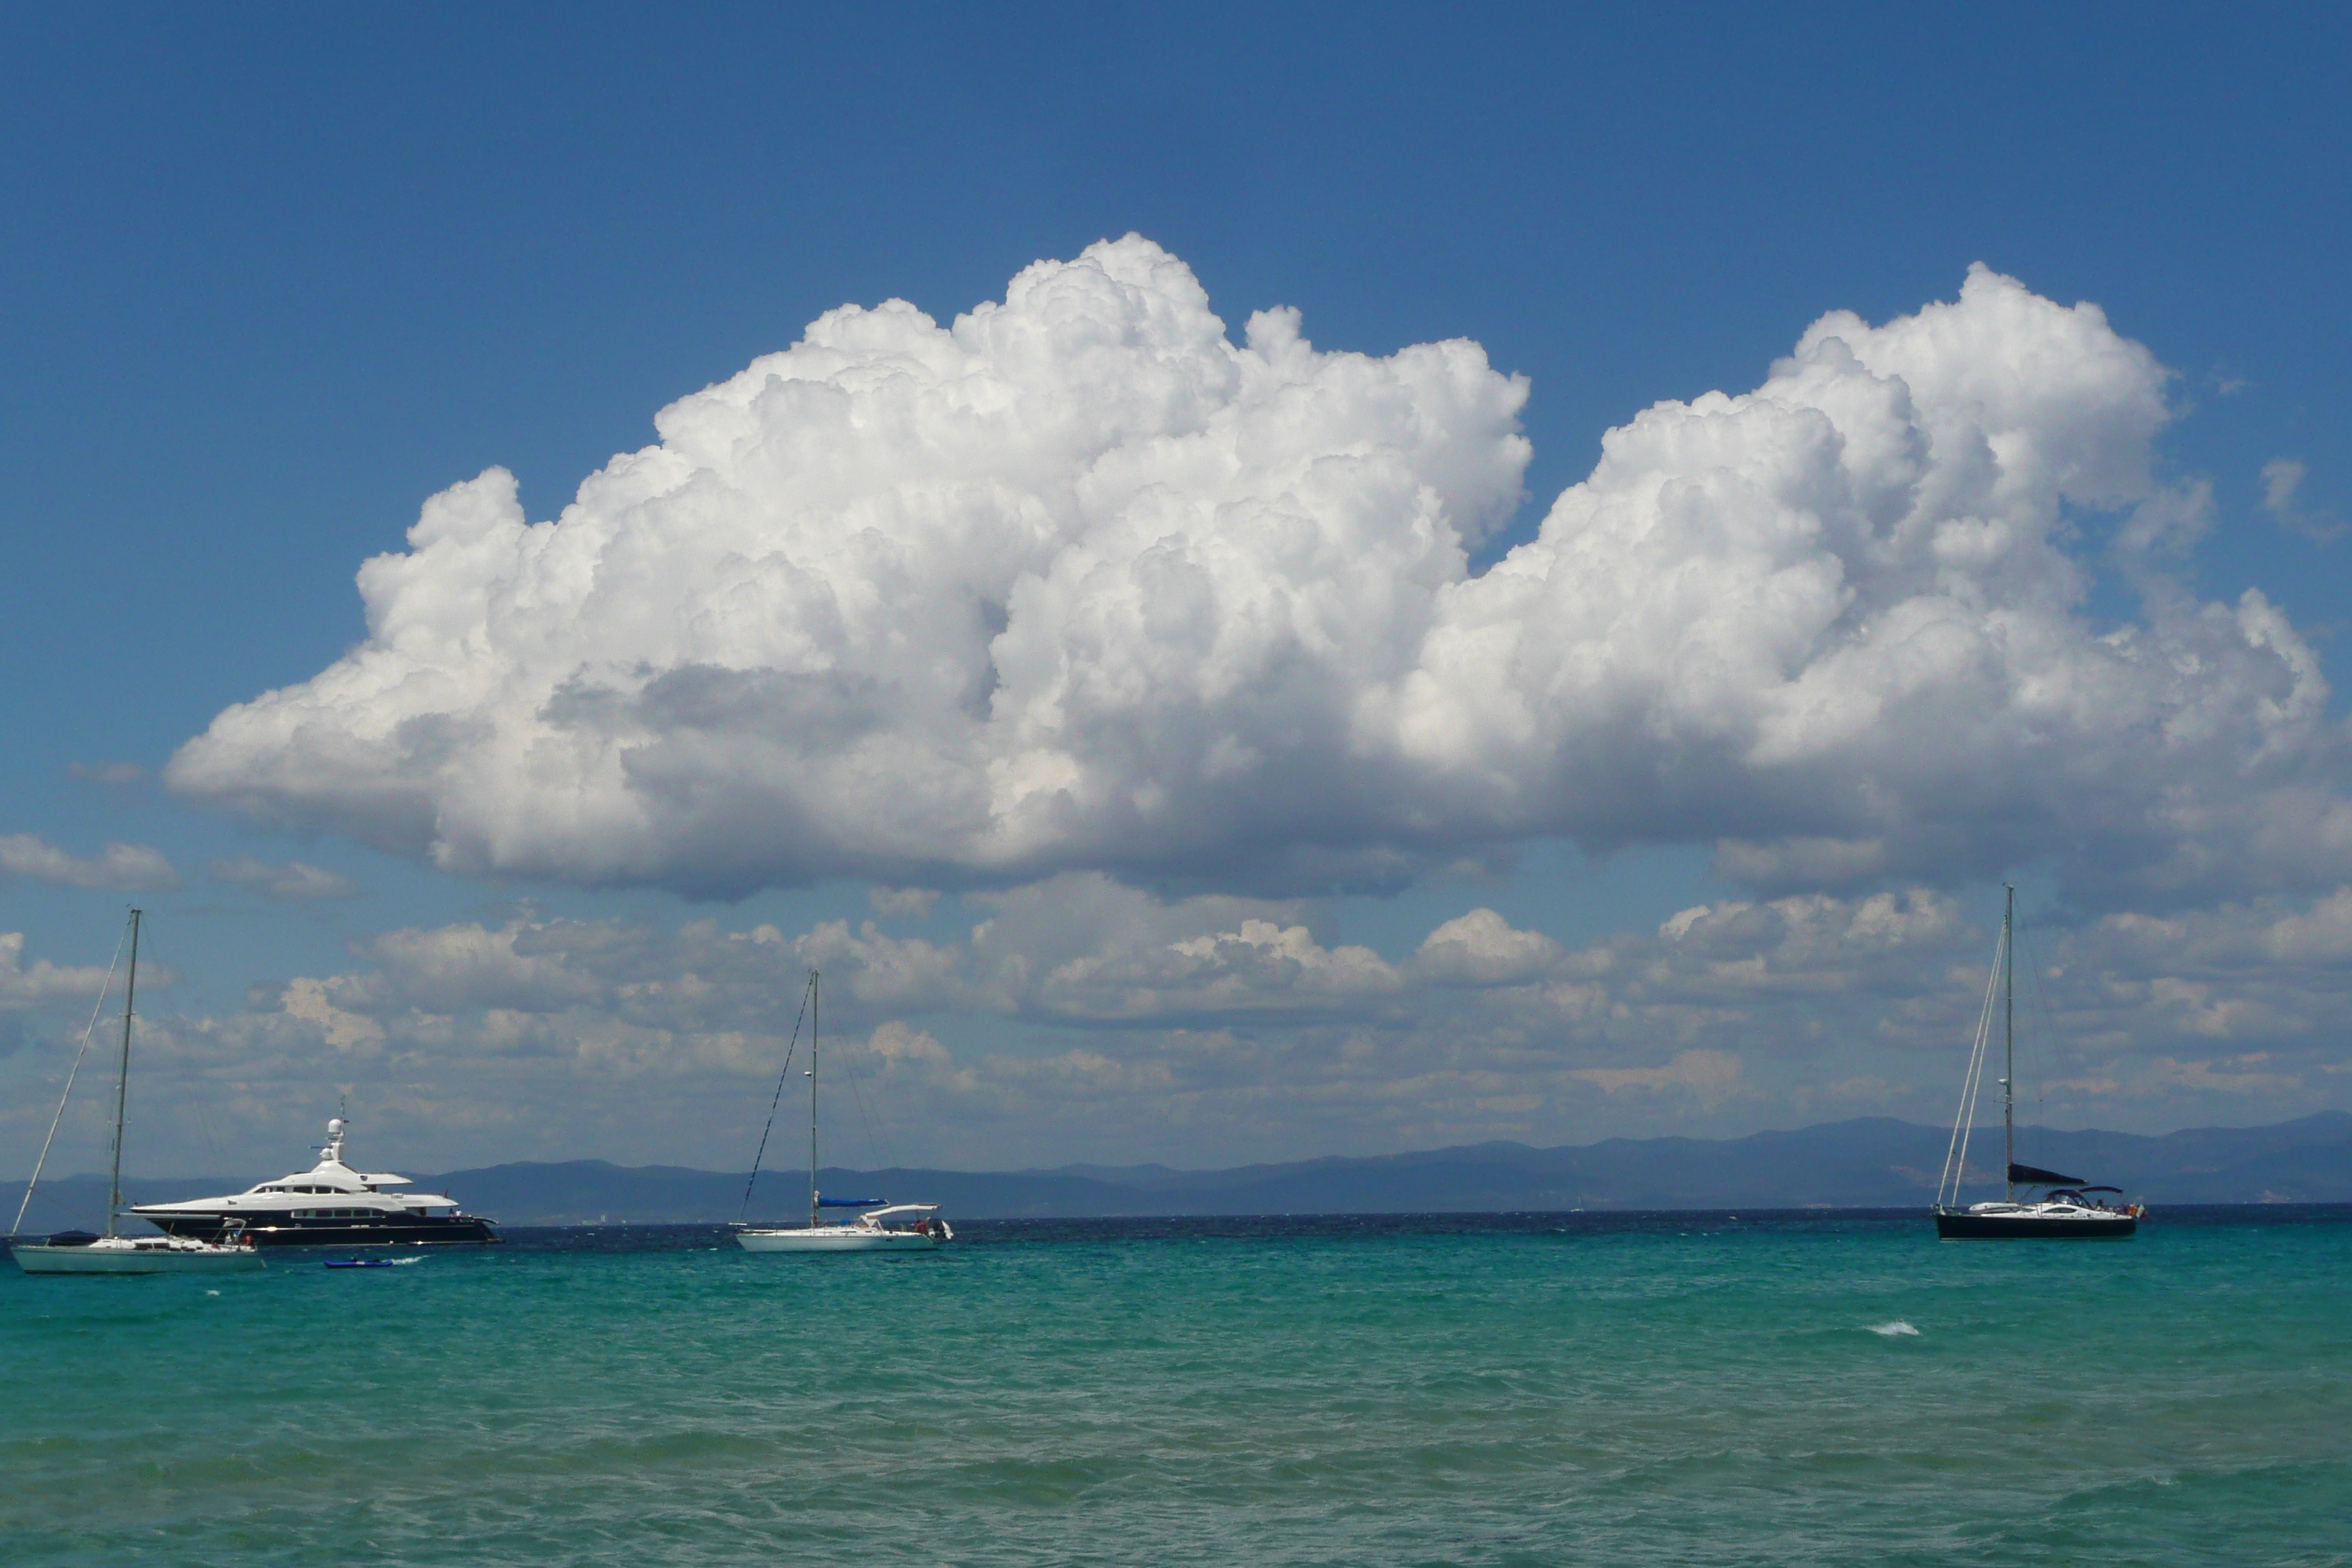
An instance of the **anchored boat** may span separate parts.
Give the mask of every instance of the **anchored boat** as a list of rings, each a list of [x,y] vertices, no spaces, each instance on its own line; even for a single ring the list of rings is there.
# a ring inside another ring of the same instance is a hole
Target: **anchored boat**
[[[2082,1179],[2018,1162],[2015,1154],[2014,1095],[2014,887],[2007,889],[2003,921],[1934,1209],[1938,1236],[1943,1238],[2116,1239],[2135,1235],[2142,1205],[2111,1206],[2095,1194],[2123,1194],[2114,1186],[2084,1184]],[[1990,1036],[1996,992],[2000,1005],[2004,1049],[2003,1077],[2005,1198],[1959,1207],[1959,1194]],[[2019,1189],[2044,1188],[2042,1197],[2020,1199]]]
[[[953,1232],[934,1204],[890,1204],[886,1199],[827,1197],[818,1188],[817,1069],[820,974],[812,969],[803,993],[802,1016],[809,1025],[811,1058],[805,1072],[809,1088],[809,1217],[805,1226],[752,1226],[738,1221],[735,1235],[739,1245],[751,1253],[832,1253],[931,1250],[953,1239]],[[784,1085],[789,1080],[799,1028],[798,1021],[746,1188],[744,1209],[746,1214]],[[863,1209],[853,1222],[824,1224],[824,1209]]]
[[[362,1173],[345,1163],[343,1144],[350,1123],[341,1115],[328,1121],[328,1138],[313,1168],[255,1185],[243,1194],[139,1205],[131,1211],[171,1235],[211,1241],[235,1226],[258,1246],[363,1246],[405,1244],[494,1244],[500,1241],[490,1220],[462,1212],[456,1201],[441,1194],[397,1192],[415,1184],[392,1173]]]
[[[118,1071],[109,1196],[103,1236],[78,1230],[58,1233],[38,1243],[10,1239],[10,1250],[20,1268],[27,1274],[137,1275],[245,1271],[264,1267],[241,1225],[226,1227],[214,1238],[200,1240],[170,1236],[140,1237],[118,1235],[117,1225],[122,1209],[121,1175],[142,910],[129,911],[128,936],[129,957]],[[20,1228],[82,1061],[79,1053],[11,1232]],[[91,1031],[86,1030],[81,1051],[87,1052]]]

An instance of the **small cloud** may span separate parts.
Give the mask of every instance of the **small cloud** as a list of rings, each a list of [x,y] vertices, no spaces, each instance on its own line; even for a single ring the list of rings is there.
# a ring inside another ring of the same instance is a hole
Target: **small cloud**
[[[2216,366],[2209,374],[2209,382],[2217,396],[2227,399],[2240,395],[2252,384],[2250,378]]]
[[[928,918],[940,895],[939,890],[919,889],[891,889],[874,887],[868,890],[869,902],[876,912],[885,918],[906,917],[919,920]]]
[[[2269,1053],[2254,1053],[2234,1058],[2200,1060],[2183,1060],[2168,1056],[2156,1058],[2148,1076],[2156,1086],[2239,1095],[2283,1094],[2303,1087],[2297,1076],[2258,1070],[2270,1061]]]
[[[900,1021],[887,1021],[875,1029],[867,1041],[867,1048],[881,1063],[885,1073],[911,1071],[919,1076],[940,1076],[951,1068],[951,1058],[944,1047],[928,1031],[911,1028]]]
[[[1566,954],[1559,943],[1538,931],[1516,930],[1498,912],[1481,907],[1436,928],[1426,937],[1416,955],[1416,972],[1442,984],[1503,985],[1528,982],[1555,968]]]
[[[125,787],[140,782],[144,776],[144,770],[136,763],[120,761],[114,762],[89,763],[77,761],[68,764],[68,773],[76,779],[112,788]]]
[[[2264,489],[2263,507],[2276,514],[2290,510],[2295,493],[2307,473],[2307,466],[2298,459],[2277,458],[2265,464],[2260,475]]]
[[[1571,1071],[1568,1076],[1594,1084],[1612,1096],[1629,1089],[1657,1092],[1678,1088],[1695,1092],[1705,1103],[1713,1104],[1736,1089],[1742,1065],[1737,1056],[1719,1050],[1696,1049],[1680,1052],[1669,1065],[1654,1068],[1587,1068]]]
[[[1871,879],[1882,872],[1888,858],[1883,838],[1843,839],[1825,837],[1791,837],[1763,844],[1728,837],[1718,841],[1711,869],[1719,879],[1753,887],[1799,886],[1820,887],[1847,886]]]
[[[149,847],[110,841],[96,858],[75,857],[33,834],[0,835],[0,878],[22,878],[60,886],[131,890],[168,889],[178,886],[181,879],[163,854]]]
[[[2347,525],[2328,516],[2305,510],[2299,503],[2298,493],[2308,474],[2307,467],[2301,459],[2281,457],[2267,462],[2259,473],[2263,491],[2262,505],[2282,527],[2324,543],[2346,532]]]
[[[351,898],[359,890],[348,879],[327,869],[299,861],[274,864],[246,854],[236,858],[212,861],[206,868],[215,879],[251,889],[271,898],[299,900]]]
[[[387,1036],[383,1026],[366,1016],[337,1007],[328,984],[313,978],[299,978],[289,984],[282,994],[279,1006],[287,1016],[317,1027],[328,1045],[340,1050],[380,1045]]]
[[[42,958],[26,966],[24,961],[25,935],[21,932],[0,932],[0,1011],[45,1005],[69,1000],[78,1000],[97,994],[109,981],[109,971],[94,967],[64,967]],[[9,1054],[16,1047],[8,1045],[4,1032],[12,1026],[0,1018],[0,1057]]]

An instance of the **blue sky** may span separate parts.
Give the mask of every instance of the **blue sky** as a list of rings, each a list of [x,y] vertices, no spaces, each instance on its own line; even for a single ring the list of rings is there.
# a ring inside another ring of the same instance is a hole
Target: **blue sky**
[[[1179,904],[1210,895],[1276,900],[1253,915],[1406,965],[1433,930],[1481,908],[1574,955],[1655,936],[1678,910],[1797,896],[1948,898],[1952,922],[1895,973],[1828,964],[1812,1006],[1662,1001],[1614,1032],[1527,1012],[1394,978],[1303,1011],[1200,997],[1122,1019],[988,989],[966,933],[1024,885],[1011,873],[884,908],[858,866],[714,902],[691,878],[510,867],[447,872],[355,842],[351,820],[238,813],[157,775],[226,709],[322,672],[365,635],[352,573],[401,542],[428,496],[503,465],[530,521],[552,518],[611,457],[653,442],[653,412],[793,343],[827,310],[905,298],[945,324],[1031,266],[1136,232],[1181,260],[1237,342],[1251,311],[1296,306],[1316,348],[1376,356],[1460,338],[1527,383],[1521,500],[1471,552],[1474,573],[1534,539],[1555,498],[1591,472],[1602,434],[1659,401],[1756,388],[1825,311],[1883,324],[1957,295],[1974,261],[2063,306],[2087,300],[2170,372],[2151,484],[2209,489],[2194,551],[2165,557],[2168,582],[2218,605],[2259,587],[2337,683],[2352,486],[2346,474],[2346,21],[2333,10],[1811,8],[1769,12],[1227,8],[1107,16],[1097,9],[572,8],[346,16],[307,8],[16,10],[5,72],[6,555],[0,828],[86,862],[111,840],[160,852],[179,883],[142,892],[176,981],[152,1007],[160,1067],[227,1144],[296,1139],[346,1085],[414,1163],[569,1153],[722,1164],[755,1058],[761,999],[748,973],[737,1016],[652,1022],[625,1069],[578,1045],[614,974],[548,995],[411,994],[383,933],[519,930],[577,966],[576,921],[671,942],[694,921],[779,932],[779,999],[824,920],[869,921],[946,952],[957,986],[874,991],[845,1025],[909,1041],[904,1133],[974,1164],[1139,1153],[1189,1163],[1510,1135],[1548,1142],[1621,1130],[1724,1131],[1876,1110],[1923,1117],[1948,1098],[1937,1014],[1953,952],[1973,954],[2006,869],[2076,971],[2178,1001],[2179,1038],[2059,999],[2072,1074],[2052,1119],[2143,1126],[2262,1119],[2352,1093],[2326,1015],[2341,959],[2189,961],[2116,920],[2209,921],[2214,952],[2325,916],[2341,882],[2315,842],[2310,874],[2141,886],[2063,823],[2006,859],[1996,831],[1954,822],[1949,871],[1895,866],[1875,880],[1724,874],[1721,824],[1652,825],[1598,866],[1576,849],[1577,811],[1477,835],[1483,874],[1437,858],[1344,887],[1264,884],[1205,848],[1197,876],[1098,868],[1157,904],[1146,945],[1232,934],[1247,911]],[[26,963],[103,966],[127,892],[97,872],[22,858],[0,900]],[[4,1014],[6,1165],[76,1031],[63,981]],[[2104,633],[2144,616],[2132,568],[2109,546],[2125,508],[2068,503],[2081,625]],[[343,977],[359,1017],[304,1043],[281,1001],[290,981]],[[2307,799],[2346,790],[2332,694],[2291,785]],[[271,898],[259,885],[296,860],[348,881],[352,897]],[[158,1126],[155,1168],[204,1160],[202,1137]],[[481,1044],[530,1018],[528,1052]],[[1847,1056],[1809,1056],[1827,1019]],[[1499,1056],[1456,1059],[1465,1027]],[[1885,1016],[1928,1008],[1894,1045]],[[2235,853],[2186,828],[2189,855]]]

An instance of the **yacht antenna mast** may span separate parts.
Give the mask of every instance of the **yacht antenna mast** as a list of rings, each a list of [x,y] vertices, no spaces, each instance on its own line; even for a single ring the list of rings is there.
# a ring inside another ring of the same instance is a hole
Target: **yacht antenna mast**
[[[2005,1190],[2008,1202],[2015,1202],[2014,1121],[2013,1113],[2014,1040],[2013,1018],[2014,1015],[2013,885],[2004,884],[2006,895],[2002,940],[2004,990],[2005,1062],[2004,1067],[2004,1166]]]
[[[131,1038],[133,1001],[135,996],[136,965],[142,911],[134,907],[130,912],[131,942],[118,1078],[118,1101],[112,1149],[109,1202],[104,1233],[109,1239],[116,1236],[117,1215],[121,1205],[121,1172],[122,1139],[127,1101],[128,1068]]]

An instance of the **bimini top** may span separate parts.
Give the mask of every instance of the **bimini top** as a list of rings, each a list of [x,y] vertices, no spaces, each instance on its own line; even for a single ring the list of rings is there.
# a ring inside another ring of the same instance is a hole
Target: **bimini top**
[[[936,1204],[901,1204],[873,1210],[860,1215],[860,1220],[867,1222],[877,1222],[888,1216],[910,1213],[928,1213],[935,1211],[942,1205]]]

